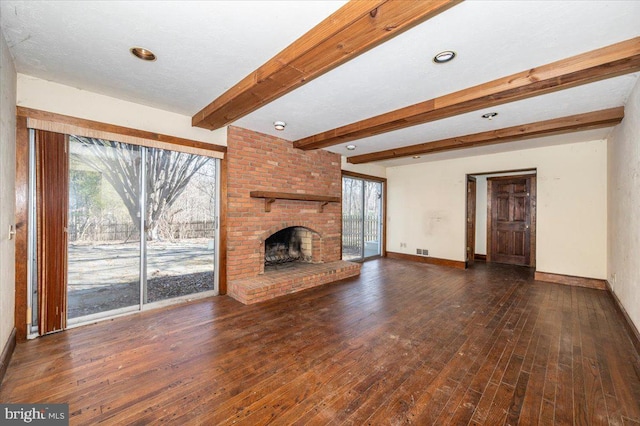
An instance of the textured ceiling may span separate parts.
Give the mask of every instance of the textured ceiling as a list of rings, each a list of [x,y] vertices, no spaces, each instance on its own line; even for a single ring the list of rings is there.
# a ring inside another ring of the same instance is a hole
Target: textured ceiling
[[[262,1],[98,2],[86,1],[2,1],[0,7],[2,28],[16,62],[18,72],[191,116],[345,3],[334,1]],[[640,36],[640,1],[479,1],[467,0],[237,121],[235,125],[293,140],[349,123],[621,41]],[[520,124],[623,105],[639,75],[633,74],[492,108],[500,115],[490,122],[479,118],[483,110],[352,142],[359,148],[348,152],[342,144],[327,149],[345,155],[355,155]],[[127,49],[137,45],[149,48],[159,56],[155,63],[145,63],[132,57]],[[430,60],[438,51],[453,49],[459,56],[449,64],[437,65]],[[573,137],[550,139],[547,143],[606,136],[607,130],[580,132]],[[488,152],[530,145],[516,143],[482,148]],[[272,123],[277,120],[288,122],[285,132],[275,132]],[[416,160],[394,160],[383,164],[388,165],[427,160],[437,154]],[[471,155],[479,149],[450,155]]]
[[[190,116],[340,7],[346,2],[320,1],[109,1],[3,1],[0,5],[2,27],[19,72],[45,79]],[[159,56],[156,62],[148,63],[138,60],[128,52],[132,46],[140,46],[151,50]]]

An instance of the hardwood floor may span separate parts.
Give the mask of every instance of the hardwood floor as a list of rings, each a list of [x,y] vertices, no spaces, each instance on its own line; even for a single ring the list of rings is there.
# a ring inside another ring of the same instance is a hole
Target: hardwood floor
[[[485,425],[640,424],[640,360],[607,292],[533,281],[529,268],[479,264],[467,271],[399,260],[381,259],[364,263],[361,276],[248,307],[225,296],[131,316],[63,332],[18,345],[0,391],[1,402],[70,403],[71,424],[249,424],[438,424]]]

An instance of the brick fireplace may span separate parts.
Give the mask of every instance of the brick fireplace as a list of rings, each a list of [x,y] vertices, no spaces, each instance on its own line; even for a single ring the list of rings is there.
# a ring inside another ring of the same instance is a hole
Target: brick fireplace
[[[246,304],[254,303],[359,274],[360,264],[341,261],[341,206],[339,202],[326,202],[308,200],[275,199],[268,196],[255,197],[256,192],[270,194],[274,192],[294,194],[292,198],[308,198],[312,195],[338,199],[341,195],[340,156],[323,150],[305,151],[295,149],[290,141],[236,127],[230,126],[228,130],[228,148],[226,156],[228,168],[227,191],[227,282],[229,295]],[[265,267],[265,240],[285,228],[299,228],[303,231],[307,254],[296,265],[283,268]]]

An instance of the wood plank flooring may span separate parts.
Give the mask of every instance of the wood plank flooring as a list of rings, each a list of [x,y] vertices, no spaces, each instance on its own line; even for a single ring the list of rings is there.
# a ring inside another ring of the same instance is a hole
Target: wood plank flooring
[[[105,424],[247,425],[334,424],[358,425],[413,424],[498,425],[502,424],[545,425],[640,425],[640,359],[606,291],[536,282],[529,268],[479,264],[467,271],[400,260],[380,259],[363,264],[361,276],[248,307],[226,296],[129,316],[44,337],[18,345],[0,391],[1,402],[69,403],[72,425]]]

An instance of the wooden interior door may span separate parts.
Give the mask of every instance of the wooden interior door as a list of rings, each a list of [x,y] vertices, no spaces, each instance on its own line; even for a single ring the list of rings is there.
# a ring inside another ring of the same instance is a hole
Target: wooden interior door
[[[39,331],[41,335],[61,330],[66,327],[66,299],[67,253],[68,180],[67,135],[44,131],[36,131],[35,138],[36,164],[37,256],[38,306]]]
[[[467,201],[466,224],[466,233],[467,237],[466,250],[466,258],[467,266],[474,264],[475,252],[476,217],[476,178],[472,176],[467,176]]]
[[[510,176],[508,177],[488,178],[488,189],[490,196],[489,212],[489,228],[488,237],[490,238],[488,260],[494,262],[528,266],[531,264],[532,230],[532,176],[521,176],[517,177]]]

